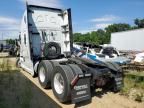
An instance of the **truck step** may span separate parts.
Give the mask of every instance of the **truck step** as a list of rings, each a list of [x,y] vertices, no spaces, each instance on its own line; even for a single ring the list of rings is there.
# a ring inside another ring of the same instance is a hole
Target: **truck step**
[[[62,16],[62,17],[66,14],[68,13],[64,12],[59,14],[58,15],[58,16]]]
[[[68,27],[68,24],[64,25],[60,26],[64,28]]]
[[[68,33],[70,31],[62,31],[62,33]]]
[[[122,77],[119,77],[115,78],[115,80],[117,88],[121,88],[123,85],[123,81]]]
[[[65,45],[66,44],[70,43],[70,41],[64,41]]]

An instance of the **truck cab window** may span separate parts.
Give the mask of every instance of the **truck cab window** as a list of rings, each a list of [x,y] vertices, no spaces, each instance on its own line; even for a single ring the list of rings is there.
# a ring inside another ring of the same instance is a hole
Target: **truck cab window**
[[[21,35],[19,35],[19,41],[21,45]]]
[[[26,44],[26,34],[24,34],[24,44]]]
[[[42,38],[45,43],[47,39],[46,38],[46,32],[44,31],[42,31]]]

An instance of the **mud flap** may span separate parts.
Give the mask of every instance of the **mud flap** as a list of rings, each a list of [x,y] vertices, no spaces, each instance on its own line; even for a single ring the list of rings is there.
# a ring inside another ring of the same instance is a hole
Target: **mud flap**
[[[121,76],[117,77],[119,76],[115,77],[115,84],[117,85],[115,85],[117,89],[117,90],[121,90],[121,89],[123,86],[123,78]]]
[[[76,83],[72,88],[71,93],[72,103],[77,103],[82,101],[89,100],[91,99],[90,84],[91,74],[86,74],[84,75],[78,75],[78,79]]]

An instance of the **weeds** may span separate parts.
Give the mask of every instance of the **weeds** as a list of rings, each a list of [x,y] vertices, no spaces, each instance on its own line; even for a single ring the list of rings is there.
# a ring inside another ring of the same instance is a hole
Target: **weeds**
[[[12,63],[10,63],[10,60],[5,58],[1,58],[0,61],[0,72],[6,71],[10,71],[14,69],[14,70],[17,69],[15,65],[14,66],[15,62],[12,66]]]
[[[125,74],[124,81],[124,86],[122,90],[121,91],[122,94],[128,96],[129,98],[134,100],[137,101],[141,102],[144,101],[144,74],[143,72],[139,73],[141,72],[131,72],[127,74]]]

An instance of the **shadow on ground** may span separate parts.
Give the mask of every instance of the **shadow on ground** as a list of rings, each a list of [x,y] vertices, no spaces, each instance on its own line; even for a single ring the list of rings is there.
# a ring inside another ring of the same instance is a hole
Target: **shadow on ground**
[[[38,88],[33,83],[17,70],[12,70],[14,71],[0,71],[0,108],[60,108],[60,106],[56,103],[49,97]]]

